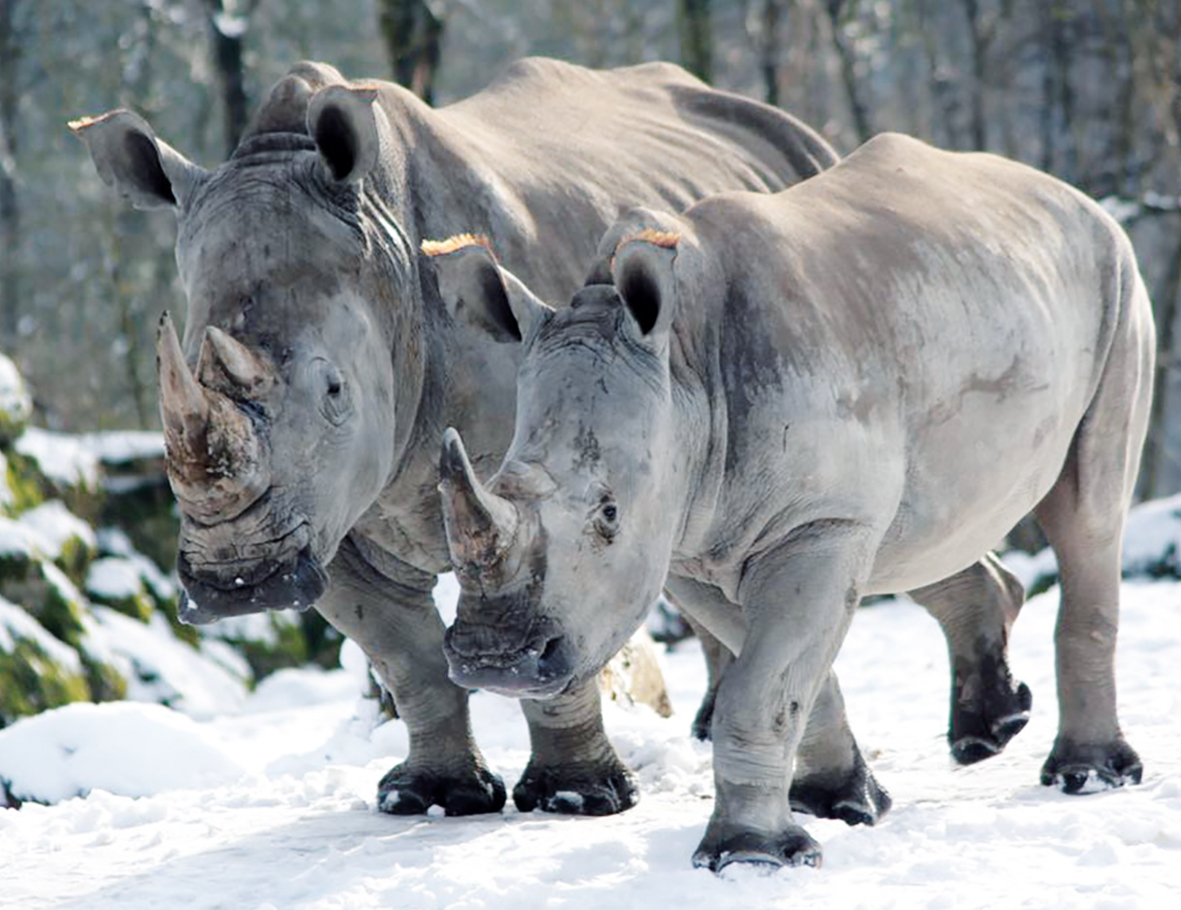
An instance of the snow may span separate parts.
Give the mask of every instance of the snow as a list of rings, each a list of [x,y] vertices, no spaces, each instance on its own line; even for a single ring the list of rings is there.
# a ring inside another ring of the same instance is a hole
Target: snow
[[[99,459],[83,438],[73,434],[55,432],[36,427],[30,427],[15,441],[15,447],[18,452],[35,460],[43,474],[55,483],[66,487],[80,485],[93,489],[97,487],[99,475]]]
[[[1052,653],[1057,589],[1028,601],[1011,635],[1013,672],[1034,690],[1033,718],[1001,756],[964,769],[952,765],[946,746],[948,671],[945,645],[935,623],[920,608],[900,600],[860,610],[837,663],[852,723],[875,774],[894,797],[894,810],[873,829],[799,817],[826,850],[822,869],[786,869],[770,875],[732,868],[721,879],[689,865],[712,808],[711,750],[687,735],[705,681],[698,645],[688,641],[664,657],[675,716],[666,720],[645,709],[605,703],[607,729],[620,754],[636,771],[644,794],[637,808],[618,816],[588,820],[506,810],[500,815],[451,819],[438,814],[397,819],[374,811],[379,776],[407,752],[406,728],[398,721],[376,725],[375,703],[358,697],[365,684],[360,655],[346,649],[347,671],[283,671],[241,702],[199,721],[150,705],[76,705],[19,722],[0,732],[0,777],[47,796],[89,791],[90,796],[0,813],[0,904],[24,910],[155,910],[160,907],[325,910],[472,908],[754,908],[1088,908],[1106,910],[1175,906],[1181,878],[1181,700],[1176,667],[1181,655],[1181,585],[1173,581],[1125,582],[1118,660],[1123,727],[1146,764],[1142,785],[1073,798],[1040,786],[1036,777],[1056,730]],[[514,702],[481,692],[472,696],[473,727],[487,760],[512,786],[528,759],[528,733]]]
[[[138,460],[160,458],[164,458],[164,443],[162,433],[154,431],[111,431],[98,433],[84,434],[79,437],[82,445],[91,451],[100,462],[110,465],[121,464]]]
[[[9,421],[22,423],[28,419],[32,412],[32,400],[23,379],[12,360],[4,354],[0,354],[0,412],[6,415]]]
[[[59,500],[50,500],[22,514],[19,519],[21,523],[33,529],[49,546],[44,555],[52,559],[59,557],[65,544],[72,538],[77,538],[90,548],[97,547],[97,537],[90,525],[69,511],[65,504]]]
[[[106,557],[92,562],[88,568],[84,587],[88,593],[98,597],[117,600],[134,597],[145,591],[139,570],[130,560],[119,557]]]
[[[36,619],[23,609],[0,597],[0,653],[12,653],[17,639],[25,639],[37,645],[47,658],[53,661],[70,673],[78,674],[82,672],[82,663],[77,651],[60,641],[41,626]]]
[[[156,565],[153,561],[136,551],[130,539],[125,532],[118,528],[101,528],[97,534],[98,545],[101,552],[126,560],[134,566],[143,581],[147,583],[160,599],[171,599],[176,593],[176,585]]]
[[[246,695],[244,676],[232,672],[172,635],[166,619],[158,612],[153,613],[149,622],[144,623],[106,607],[96,605],[91,609],[97,627],[90,630],[87,643],[96,641],[128,681],[128,699],[132,701],[164,703],[196,718],[208,718],[220,713],[234,711],[243,705]]]

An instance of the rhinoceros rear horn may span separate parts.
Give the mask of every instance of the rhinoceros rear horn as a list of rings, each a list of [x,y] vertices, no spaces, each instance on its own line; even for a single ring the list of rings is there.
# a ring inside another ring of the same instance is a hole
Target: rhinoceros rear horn
[[[206,330],[199,357],[198,376],[200,383],[208,388],[222,393],[236,400],[261,400],[275,385],[278,378],[276,370],[270,360],[255,352],[217,327],[209,326]]]
[[[519,520],[516,509],[510,502],[486,490],[475,475],[459,435],[454,429],[449,428],[444,435],[440,464],[442,508],[452,563],[461,574],[480,574],[492,568],[503,559],[515,542]]]
[[[374,88],[361,88],[345,85],[329,85],[316,92],[308,105],[307,128],[332,179],[340,183],[353,183],[368,175],[377,164],[380,150],[380,134],[378,122],[378,109],[374,103],[378,95]]]

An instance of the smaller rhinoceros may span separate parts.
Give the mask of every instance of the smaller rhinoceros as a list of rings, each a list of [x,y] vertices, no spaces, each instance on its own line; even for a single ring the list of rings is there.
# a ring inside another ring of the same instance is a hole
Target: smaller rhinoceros
[[[457,433],[445,434],[442,462],[444,512],[451,550],[463,587],[458,616],[446,639],[451,678],[460,683],[543,700],[597,671],[635,628],[664,583],[708,588],[714,603],[696,618],[736,643],[737,659],[721,679],[712,725],[717,803],[694,862],[718,871],[730,863],[817,864],[821,848],[793,819],[788,791],[810,711],[834,694],[830,667],[858,601],[869,594],[958,585],[968,614],[977,594],[1006,584],[986,551],[1032,509],[1058,555],[1064,581],[1056,639],[1060,726],[1041,780],[1075,793],[1092,780],[1110,785],[1140,781],[1141,765],[1117,723],[1113,658],[1118,615],[1120,542],[1149,412],[1155,345],[1151,309],[1128,238],[1094,201],[1047,175],[991,155],[946,153],[904,136],[883,134],[828,171],[779,195],[727,194],[709,198],[678,216],[637,209],[611,230],[615,253],[565,309],[551,310],[503,272],[486,252],[455,266],[469,306],[484,305],[490,322],[511,311],[525,338],[514,436],[501,468],[486,487],[475,478]]]

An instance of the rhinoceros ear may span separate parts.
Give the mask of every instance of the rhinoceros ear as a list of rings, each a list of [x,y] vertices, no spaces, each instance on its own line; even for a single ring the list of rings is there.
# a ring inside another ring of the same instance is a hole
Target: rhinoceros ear
[[[646,229],[636,234],[624,237],[617,246],[612,263],[613,282],[640,332],[645,337],[666,333],[671,322],[675,299],[674,262],[680,237],[674,233]]]
[[[380,149],[380,137],[375,104],[377,93],[374,88],[360,88],[344,85],[330,85],[316,92],[309,104],[307,116],[308,133],[314,141],[324,164],[334,180],[343,183],[356,182],[370,173],[378,161]]]
[[[107,184],[115,188],[138,208],[183,207],[197,185],[208,173],[156,137],[152,129],[144,119],[131,111],[121,109],[95,117],[85,117],[68,123],[70,130],[86,143],[100,177]]]
[[[538,325],[554,311],[535,296],[520,280],[497,264],[485,237],[464,234],[454,236],[443,241],[423,241],[422,251],[434,264],[440,295],[453,319],[464,320],[487,331],[498,342],[519,342],[530,337]]]

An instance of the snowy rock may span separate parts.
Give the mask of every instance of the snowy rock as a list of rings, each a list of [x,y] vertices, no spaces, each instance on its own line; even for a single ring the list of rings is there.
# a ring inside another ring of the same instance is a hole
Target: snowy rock
[[[9,357],[0,353],[0,443],[6,444],[22,433],[32,413],[32,399],[16,366]]]
[[[92,490],[98,487],[100,463],[96,454],[78,436],[50,431],[31,426],[17,440],[15,446],[17,452],[34,460],[43,474],[52,482],[62,488],[81,487]]]

